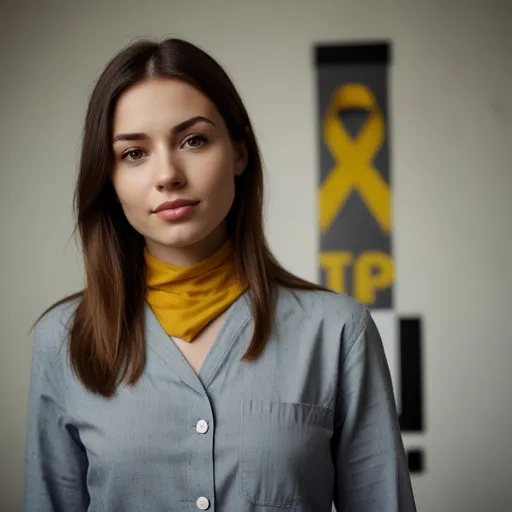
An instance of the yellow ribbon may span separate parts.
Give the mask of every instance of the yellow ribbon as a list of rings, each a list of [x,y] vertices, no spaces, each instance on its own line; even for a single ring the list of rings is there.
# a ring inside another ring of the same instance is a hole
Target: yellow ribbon
[[[383,143],[385,131],[385,121],[372,92],[364,85],[355,83],[342,86],[335,91],[324,120],[324,138],[327,146],[335,161],[335,165],[321,186],[319,193],[319,220],[322,233],[327,232],[338,214],[353,191],[358,191],[366,205],[383,230],[388,234],[391,229],[391,193],[388,185],[374,166],[372,160]],[[354,108],[363,109],[369,111],[369,117],[356,138],[352,138],[346,130],[338,116],[340,111]]]

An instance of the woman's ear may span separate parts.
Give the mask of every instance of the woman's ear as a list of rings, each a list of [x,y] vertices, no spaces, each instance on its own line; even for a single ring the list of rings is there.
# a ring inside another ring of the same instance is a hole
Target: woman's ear
[[[234,142],[235,154],[235,175],[238,176],[242,174],[245,170],[248,164],[249,156],[248,145],[248,141],[253,137],[251,127],[247,124],[244,129],[245,135],[243,139]]]
[[[234,143],[235,156],[235,175],[238,176],[242,174],[246,168],[248,163],[248,153],[247,144],[245,140],[241,140],[243,141],[238,141]]]

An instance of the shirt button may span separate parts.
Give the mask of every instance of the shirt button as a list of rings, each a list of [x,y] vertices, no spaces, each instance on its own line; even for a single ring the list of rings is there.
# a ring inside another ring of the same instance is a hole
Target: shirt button
[[[210,504],[209,500],[208,499],[204,497],[200,497],[199,499],[198,497],[196,504],[199,510],[206,510],[209,508]]]
[[[209,426],[206,420],[201,420],[197,422],[196,429],[197,433],[201,434],[205,434],[208,430]]]

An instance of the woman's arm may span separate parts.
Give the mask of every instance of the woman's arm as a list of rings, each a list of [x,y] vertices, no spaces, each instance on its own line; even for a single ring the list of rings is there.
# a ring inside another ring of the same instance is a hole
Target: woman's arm
[[[340,363],[340,371],[333,443],[333,456],[336,472],[334,496],[335,506],[339,512],[415,512],[416,510],[405,451],[402,440],[389,370],[381,339],[370,313],[366,310],[365,315],[353,339],[349,343],[348,353]]]
[[[42,320],[36,327],[33,344],[29,394],[25,452],[25,469],[24,512],[85,512],[88,507],[89,499],[86,487],[87,458],[75,428],[69,425],[66,418],[65,393],[65,385],[59,348],[62,343],[62,336],[51,326],[56,324],[55,318]]]

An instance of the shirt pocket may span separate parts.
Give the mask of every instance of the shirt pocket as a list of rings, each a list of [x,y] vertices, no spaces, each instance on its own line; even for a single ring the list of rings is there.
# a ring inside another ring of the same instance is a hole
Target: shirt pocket
[[[333,421],[333,414],[330,409],[308,404],[265,401],[243,401],[242,406],[242,413],[240,457],[239,494],[245,500],[255,505],[280,507],[291,506],[304,502],[308,494],[327,493],[332,492],[332,462],[330,449]]]

